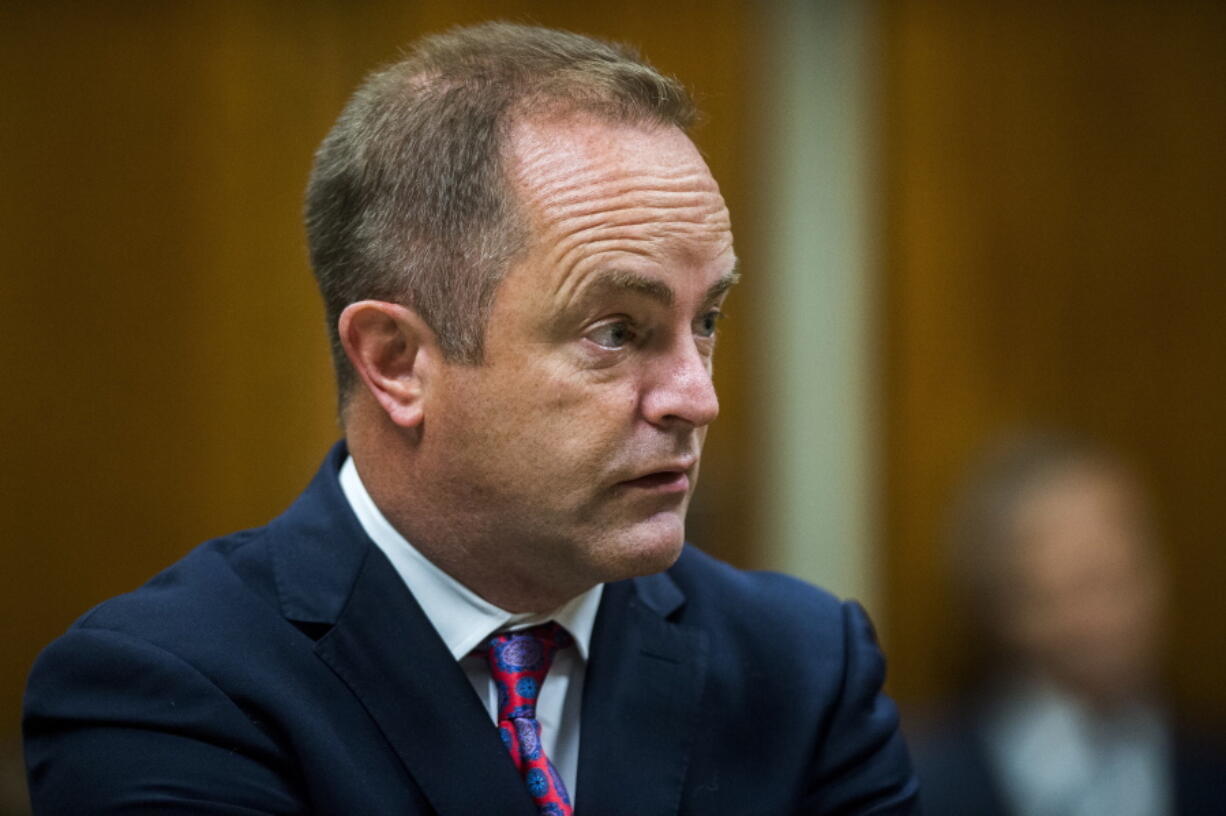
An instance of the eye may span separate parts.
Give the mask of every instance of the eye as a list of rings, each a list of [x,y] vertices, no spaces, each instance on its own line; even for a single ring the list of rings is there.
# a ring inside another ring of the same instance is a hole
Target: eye
[[[724,316],[722,312],[717,309],[713,309],[701,317],[697,323],[696,328],[696,332],[700,337],[709,338],[714,337],[718,327],[718,323]]]
[[[618,320],[602,324],[594,328],[586,335],[587,339],[604,348],[613,350],[622,348],[636,339],[637,334],[632,324],[625,320]]]

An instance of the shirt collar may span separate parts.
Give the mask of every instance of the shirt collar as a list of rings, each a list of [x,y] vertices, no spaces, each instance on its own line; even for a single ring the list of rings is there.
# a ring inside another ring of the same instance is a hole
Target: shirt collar
[[[550,613],[510,613],[488,602],[441,569],[422,554],[387,521],[363,485],[353,458],[348,456],[338,475],[341,489],[364,530],[374,543],[389,559],[456,660],[463,659],[495,631],[523,628],[553,619],[575,638],[578,654],[586,661],[596,615],[603,589],[602,583],[577,596]]]

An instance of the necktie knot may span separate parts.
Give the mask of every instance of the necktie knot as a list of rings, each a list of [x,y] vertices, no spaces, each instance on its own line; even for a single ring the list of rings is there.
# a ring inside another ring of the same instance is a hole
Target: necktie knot
[[[487,656],[499,699],[499,720],[512,720],[520,718],[535,718],[535,708],[539,692],[557,651],[570,645],[574,639],[555,621],[525,629],[496,635],[489,640]]]

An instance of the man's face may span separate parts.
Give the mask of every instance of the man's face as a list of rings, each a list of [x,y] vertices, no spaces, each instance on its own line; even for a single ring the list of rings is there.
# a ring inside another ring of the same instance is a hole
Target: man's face
[[[423,446],[468,534],[532,577],[564,586],[587,585],[665,569],[677,558],[706,428],[719,412],[710,374],[720,305],[735,275],[729,216],[714,179],[693,144],[677,128],[648,129],[569,118],[561,122],[519,124],[512,133],[512,172],[533,231],[528,250],[500,284],[485,335],[485,360],[480,366],[444,365],[432,387],[423,427]]]
[[[1021,505],[1014,519],[1019,545],[1015,566],[1016,596],[1009,625],[1019,651],[1041,672],[1092,699],[1111,704],[1141,691],[1150,682],[1156,659],[1161,594],[1158,567],[1151,554],[1136,487],[1119,472],[1089,464],[1074,466],[1034,491]]]

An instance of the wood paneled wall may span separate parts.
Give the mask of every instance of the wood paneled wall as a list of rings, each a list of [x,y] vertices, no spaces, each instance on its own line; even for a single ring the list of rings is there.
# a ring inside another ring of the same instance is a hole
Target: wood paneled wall
[[[195,3],[34,1],[0,5],[0,233],[2,360],[7,395],[0,407],[6,438],[0,497],[4,513],[0,666],[0,742],[15,740],[24,678],[37,651],[89,606],[136,586],[201,540],[270,519],[304,486],[330,442],[338,436],[322,315],[306,261],[299,211],[312,153],[360,78],[420,33],[485,19],[504,18],[569,28],[637,44],[654,63],[693,87],[708,119],[697,135],[735,215],[746,210],[747,76],[752,50],[752,8],[732,0],[616,3],[336,0]],[[696,518],[715,550],[737,559],[750,515],[737,483],[753,470],[738,430],[751,406],[737,388],[747,356],[734,318],[722,344],[719,374],[724,415],[712,436]]]
[[[1226,481],[1226,52],[1226,5],[1206,2],[941,2],[883,3],[883,220],[887,238],[883,293],[884,539],[893,691],[906,703],[925,703],[949,691],[964,629],[953,611],[940,565],[941,523],[963,467],[994,434],[1022,425],[1070,428],[1095,434],[1134,459],[1152,484],[1173,576],[1172,675],[1180,701],[1197,711],[1226,716],[1226,516],[1218,507]]]

